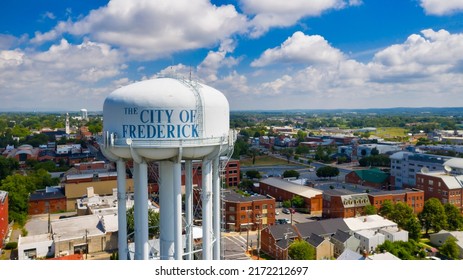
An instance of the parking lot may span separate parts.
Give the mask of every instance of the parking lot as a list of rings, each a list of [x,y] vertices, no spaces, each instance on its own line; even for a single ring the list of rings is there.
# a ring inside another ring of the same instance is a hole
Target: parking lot
[[[285,208],[276,208],[276,211],[280,213],[276,216],[277,221],[279,219],[286,219],[290,221],[291,223],[291,218],[293,223],[302,223],[312,221],[313,221],[319,216],[315,216],[310,214],[301,213],[296,211],[295,213],[291,214],[292,213],[288,214],[283,213],[283,209]]]

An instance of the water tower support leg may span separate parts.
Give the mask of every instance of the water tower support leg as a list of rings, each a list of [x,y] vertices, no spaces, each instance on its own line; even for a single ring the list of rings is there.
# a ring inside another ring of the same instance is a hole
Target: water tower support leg
[[[173,204],[174,210],[174,214],[173,218],[174,222],[174,260],[182,260],[183,256],[182,230],[182,206],[181,183],[181,163],[182,162],[178,161],[173,163],[173,187],[172,192],[173,190],[174,206]]]
[[[159,187],[160,197],[159,195],[160,209],[160,254],[162,260],[169,260],[173,259],[174,245],[174,225],[172,222],[172,217],[174,217],[174,200],[172,188],[173,184],[173,163],[168,161],[161,161],[159,164],[159,172],[160,176]]]
[[[140,227],[141,231],[140,234],[141,244],[142,242],[141,248],[142,252],[141,256],[143,260],[149,260],[148,225],[148,172],[147,163],[144,161],[138,165],[140,165],[139,169],[140,183],[140,199],[141,205],[140,209],[141,213],[140,218]]]
[[[193,233],[192,235],[193,227],[192,229],[193,223],[193,188],[192,165],[192,160],[186,160],[185,163],[185,208],[186,230],[186,259],[191,261],[194,257],[190,254],[193,250]]]
[[[134,193],[134,239],[135,247],[134,260],[142,260],[142,246],[140,233],[142,232],[140,228],[141,224],[141,218],[140,220],[141,212],[140,193],[141,191],[140,186],[139,165],[135,161],[133,164],[133,171]]]
[[[127,243],[127,221],[126,210],[127,212],[126,205],[126,170],[125,163],[123,160],[119,160],[116,162],[117,170],[117,190],[118,212],[118,254],[119,260],[127,260],[127,250],[128,252]]]
[[[212,177],[213,199],[213,224],[214,240],[215,240],[213,248],[213,260],[220,260],[220,256],[221,248],[220,249],[221,241],[221,212],[220,193],[219,160],[219,156],[213,159]]]
[[[212,240],[211,236],[212,230],[212,201],[211,197],[212,185],[212,175],[211,160],[205,158],[202,163],[202,219],[203,244],[202,249],[203,260],[212,260]]]

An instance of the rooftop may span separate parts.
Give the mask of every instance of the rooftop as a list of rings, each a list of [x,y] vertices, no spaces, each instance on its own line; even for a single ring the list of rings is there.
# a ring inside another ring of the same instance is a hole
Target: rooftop
[[[379,183],[383,183],[387,181],[389,174],[380,170],[376,168],[370,168],[372,169],[358,170],[354,171],[358,176],[361,179],[367,182]]]
[[[4,203],[6,198],[8,194],[8,192],[0,190],[0,202],[3,203]]]
[[[246,196],[239,194],[233,191],[229,191],[231,192],[224,192],[223,195],[223,199],[224,201],[243,202],[247,202],[259,200],[267,200],[272,199],[265,196],[257,194]]]
[[[378,215],[370,215],[366,216],[363,216],[351,218],[348,218],[344,219],[345,223],[346,223],[349,229],[356,232],[361,230],[374,229],[389,227],[397,227],[397,224],[393,222]]]
[[[273,177],[262,180],[261,182],[272,186],[276,188],[284,190],[298,195],[302,197],[309,198],[315,197],[317,195],[321,195],[322,191],[307,186],[303,186],[285,180]]]

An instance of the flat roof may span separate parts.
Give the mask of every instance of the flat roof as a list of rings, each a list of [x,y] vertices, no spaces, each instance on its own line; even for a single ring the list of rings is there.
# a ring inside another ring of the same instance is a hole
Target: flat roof
[[[284,190],[298,195],[302,197],[309,198],[316,197],[314,196],[319,195],[323,194],[323,192],[317,189],[306,186],[304,186],[290,182],[289,181],[273,177],[262,180],[261,182],[272,186],[276,188]]]
[[[351,218],[345,218],[344,220],[351,231],[357,232],[363,230],[382,228],[389,227],[397,227],[397,224],[394,222],[384,218],[378,215],[369,215],[367,216],[363,216]]]
[[[442,179],[448,188],[449,189],[462,189],[463,187],[463,175],[458,176],[450,175],[444,173],[440,172],[434,172],[424,173],[424,175]]]
[[[274,199],[258,194],[254,194],[249,196],[245,196],[240,194],[233,191],[229,191],[231,192],[223,192],[223,200],[226,201],[243,202],[247,202],[259,200],[274,200]]]

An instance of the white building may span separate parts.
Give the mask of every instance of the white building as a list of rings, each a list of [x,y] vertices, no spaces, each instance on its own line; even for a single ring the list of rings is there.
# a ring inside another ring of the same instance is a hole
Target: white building
[[[379,229],[379,233],[383,234],[385,236],[386,240],[388,240],[392,242],[398,241],[402,241],[407,242],[408,240],[408,231],[396,228],[382,228],[384,229]]]
[[[384,243],[386,239],[384,235],[380,233],[376,230],[362,230],[357,232],[356,233],[355,231],[354,236],[361,241],[359,246],[360,252],[366,251],[369,252],[374,252],[376,249],[376,247]]]
[[[20,235],[18,238],[18,260],[41,259],[39,258],[54,257],[54,247],[52,238],[50,234],[46,233],[46,234],[35,235],[31,236],[26,236],[24,237]]]
[[[371,152],[373,149],[377,149],[379,153],[379,154],[383,154],[395,152],[403,150],[402,149],[402,148],[396,145],[391,145],[371,144],[362,144],[357,146],[357,156],[360,157],[366,157],[371,156]]]

